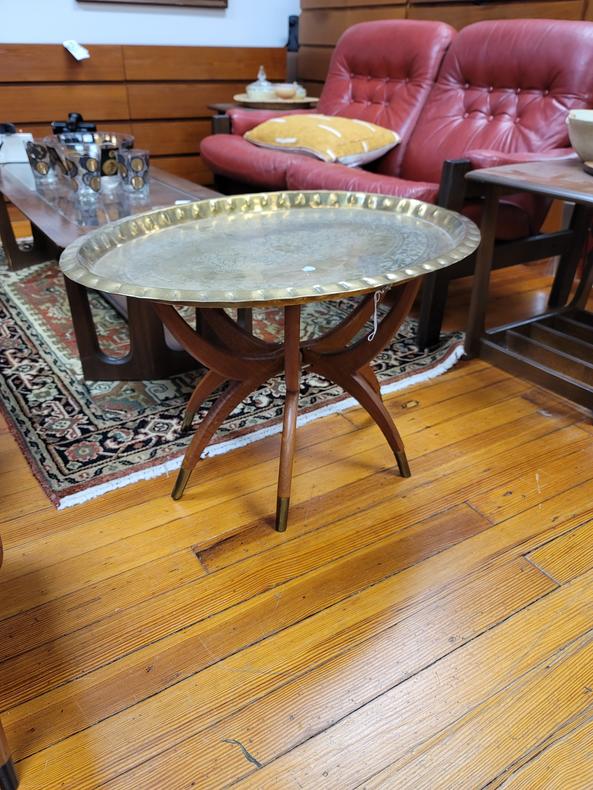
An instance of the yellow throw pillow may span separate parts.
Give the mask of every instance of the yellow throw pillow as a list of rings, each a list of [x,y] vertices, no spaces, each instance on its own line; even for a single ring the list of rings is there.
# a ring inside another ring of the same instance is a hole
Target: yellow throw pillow
[[[262,147],[314,156],[326,162],[337,162],[350,166],[357,166],[374,160],[380,157],[400,142],[399,135],[393,131],[362,120],[316,114],[280,116],[270,119],[244,134],[244,138],[254,144]]]

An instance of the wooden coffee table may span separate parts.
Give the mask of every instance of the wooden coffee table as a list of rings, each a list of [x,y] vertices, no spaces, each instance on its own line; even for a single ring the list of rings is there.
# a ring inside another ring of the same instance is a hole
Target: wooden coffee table
[[[473,222],[453,212],[413,200],[346,192],[281,192],[214,199],[146,214],[116,223],[69,246],[59,262],[67,277],[105,291],[150,300],[157,314],[185,349],[207,368],[187,406],[184,427],[189,428],[196,413],[217,389],[220,393],[200,422],[186,453],[171,496],[180,498],[195,465],[221,423],[246,397],[273,376],[284,371],[286,388],[275,529],[286,529],[292,476],[301,367],[305,367],[341,386],[361,404],[377,424],[392,449],[402,477],[410,474],[403,443],[382,399],[371,361],[391,340],[410,309],[422,275],[463,260],[475,250],[480,236]],[[301,306],[310,302],[341,299],[358,295],[363,298],[339,325],[314,338],[303,340],[300,331]],[[278,306],[284,310],[284,342],[268,343],[235,322],[224,308],[248,308]],[[173,305],[191,305],[197,312],[196,330],[187,323]],[[379,322],[376,305],[383,295],[390,308]],[[374,315],[374,330],[361,330]]]
[[[106,223],[159,206],[170,206],[179,201],[189,201],[218,196],[218,193],[155,167],[151,168],[150,197],[144,202],[137,202],[116,190],[108,201],[98,200],[94,208],[83,210],[65,196],[55,197],[53,192],[40,193],[36,191],[29,164],[9,164],[0,166],[0,237],[10,269],[15,270],[59,257],[64,248],[81,236]],[[196,366],[195,360],[183,351],[172,349],[167,345],[162,324],[144,301],[132,298],[127,299],[127,316],[130,338],[130,352],[121,358],[108,357],[101,349],[89,304],[87,288],[66,278],[65,282],[79,354],[85,380],[136,380],[164,378]],[[28,250],[21,249],[17,243],[7,210],[6,201],[12,202],[31,222],[34,243]]]

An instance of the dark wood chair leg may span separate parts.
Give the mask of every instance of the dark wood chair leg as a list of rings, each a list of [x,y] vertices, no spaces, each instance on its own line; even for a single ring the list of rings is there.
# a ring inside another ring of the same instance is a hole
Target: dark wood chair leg
[[[549,297],[548,303],[549,307],[559,307],[566,304],[576,272],[578,264],[582,257],[589,230],[593,216],[591,210],[584,206],[580,205],[575,207],[570,225],[574,238],[569,248],[561,257],[558,265],[556,274]]]
[[[0,790],[16,790],[19,783],[11,756],[6,737],[0,722]]]
[[[420,312],[416,339],[417,347],[421,350],[437,344],[440,336],[448,292],[450,277],[447,271],[433,273],[425,277],[421,292]]]
[[[416,340],[418,348],[422,350],[438,343],[442,325],[448,293],[449,282],[452,278],[451,272],[448,268],[446,271],[436,272],[425,277],[422,285],[421,296],[420,314]],[[444,161],[437,200],[438,205],[453,211],[461,211],[463,207],[467,189],[465,176],[471,168],[470,162],[464,159]]]

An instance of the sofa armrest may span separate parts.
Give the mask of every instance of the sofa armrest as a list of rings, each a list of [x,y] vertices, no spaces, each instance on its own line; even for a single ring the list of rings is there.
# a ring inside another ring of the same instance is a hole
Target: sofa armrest
[[[494,150],[484,149],[477,149],[466,153],[465,156],[470,164],[470,169],[481,169],[506,165],[517,164],[554,159],[570,159],[578,157],[572,148],[558,148],[545,151],[529,153],[525,152],[508,153]]]
[[[468,193],[468,186],[465,176],[471,168],[471,163],[467,158],[452,160],[444,160],[442,169],[437,200],[439,206],[456,211],[461,211]]]
[[[436,202],[438,187],[436,183],[410,181],[396,177],[384,175],[335,163],[327,163],[308,157],[301,156],[291,161],[287,171],[287,188],[293,190],[341,190],[359,192],[366,192],[391,196],[417,199],[432,203]]]
[[[262,123],[273,118],[288,115],[311,113],[317,112],[314,110],[289,110],[285,111],[273,110],[255,110],[238,107],[227,110],[227,115],[230,119],[231,125],[231,133],[242,136],[248,131]]]

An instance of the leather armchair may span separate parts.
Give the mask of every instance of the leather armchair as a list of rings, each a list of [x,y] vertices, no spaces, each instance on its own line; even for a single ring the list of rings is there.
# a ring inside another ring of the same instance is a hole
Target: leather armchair
[[[315,112],[364,120],[396,130],[402,138],[400,145],[382,159],[378,171],[397,176],[408,140],[435,79],[444,54],[455,35],[454,29],[441,22],[386,20],[355,25],[344,33],[335,48],[324,87]],[[200,147],[201,156],[215,174],[217,187],[222,191],[231,192],[259,189],[286,189],[286,174],[291,162],[311,163],[311,159],[301,155],[258,148],[242,139],[244,132],[266,119],[281,114],[239,109],[229,110],[231,134],[211,135],[203,140]]]

